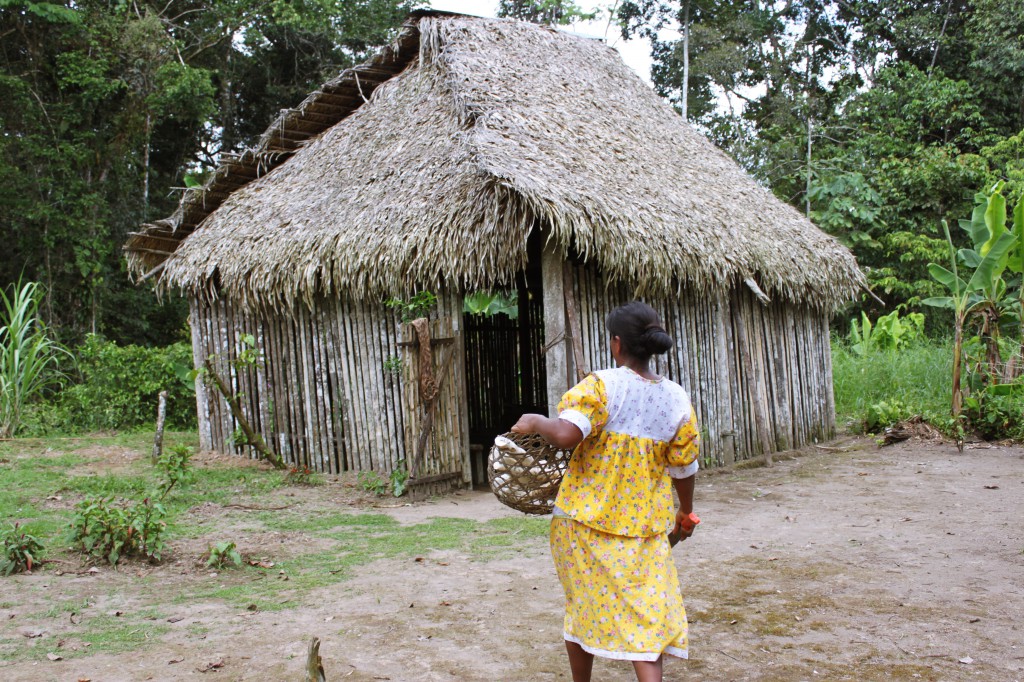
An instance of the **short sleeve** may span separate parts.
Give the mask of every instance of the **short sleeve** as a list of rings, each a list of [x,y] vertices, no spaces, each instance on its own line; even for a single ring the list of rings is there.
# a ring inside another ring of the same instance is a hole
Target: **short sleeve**
[[[697,461],[700,437],[694,412],[691,407],[688,421],[678,430],[670,444],[667,456],[667,463],[670,476],[674,478],[687,478],[696,473],[698,466]]]
[[[578,427],[586,438],[594,431],[602,429],[608,418],[606,394],[603,381],[595,374],[591,374],[564,394],[558,406],[558,418],[568,421]]]

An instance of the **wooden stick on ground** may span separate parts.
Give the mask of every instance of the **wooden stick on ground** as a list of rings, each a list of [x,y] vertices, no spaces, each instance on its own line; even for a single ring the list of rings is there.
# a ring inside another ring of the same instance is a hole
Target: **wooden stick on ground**
[[[319,653],[320,641],[318,637],[312,637],[309,645],[306,669],[305,682],[326,682],[325,672],[322,664],[322,660]]]
[[[276,468],[282,470],[287,468],[279,456],[270,449],[260,434],[256,433],[244,416],[237,399],[230,391],[222,379],[213,367],[208,359],[205,364],[205,368],[218,390],[227,402],[235,419],[238,423],[246,437],[247,443],[254,448],[259,454]]]
[[[168,394],[168,390],[164,390],[159,393],[158,400],[158,410],[154,443],[151,459],[153,464],[156,464],[162,454],[163,442],[163,436],[166,413],[166,405]]]

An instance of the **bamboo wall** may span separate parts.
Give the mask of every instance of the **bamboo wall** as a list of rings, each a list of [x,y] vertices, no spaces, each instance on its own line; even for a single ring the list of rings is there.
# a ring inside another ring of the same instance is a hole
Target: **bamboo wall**
[[[233,388],[251,425],[291,464],[326,473],[371,470],[387,475],[412,456],[424,417],[417,393],[418,358],[411,329],[382,306],[333,297],[317,299],[312,310],[300,304],[286,314],[251,315],[222,300],[206,306],[192,301],[193,350],[197,366],[213,355],[219,372]],[[783,303],[760,304],[744,285],[724,296],[699,296],[687,293],[672,301],[653,301],[677,346],[658,361],[657,370],[683,385],[691,394],[703,433],[702,465],[725,464],[830,438],[835,430],[828,318],[812,310]],[[461,295],[442,296],[431,327],[436,377],[441,375],[445,361],[452,366],[442,385],[430,441],[419,470],[423,491],[438,492],[470,482],[466,355]],[[604,319],[614,307],[633,298],[627,289],[606,286],[596,271],[576,266],[572,291],[580,319],[584,363],[589,371],[612,365]],[[197,391],[202,447],[246,455],[247,447],[232,443],[237,426],[223,398],[201,385]],[[229,365],[239,352],[241,335],[251,333],[265,358],[256,370],[237,372]],[[393,358],[402,359],[401,374],[387,372],[384,364]]]
[[[371,469],[387,476],[411,452],[421,414],[412,410],[410,373],[419,369],[408,360],[412,332],[382,305],[334,297],[316,299],[312,310],[301,303],[285,313],[250,314],[221,299],[209,305],[191,301],[194,359],[198,366],[214,355],[216,369],[239,397],[245,418],[289,464],[327,473]],[[464,394],[464,349],[461,342],[461,296],[438,297],[437,319],[431,323],[432,336],[459,339],[453,346],[453,369],[443,387],[423,472],[433,474],[432,489],[463,483],[462,455],[469,448],[459,416],[466,411],[456,406]],[[237,425],[225,401],[215,392],[200,384],[197,391],[201,445],[208,449],[245,454],[248,446],[233,443]],[[238,372],[231,364],[240,351],[243,334],[251,334],[263,357],[257,369]],[[395,358],[403,359],[401,372],[388,372],[384,363]]]
[[[764,453],[794,448],[833,437],[835,416],[828,320],[822,313],[785,303],[761,304],[744,285],[725,296],[700,296],[688,292],[673,301],[652,301],[669,333],[676,341],[676,348],[658,359],[656,370],[684,386],[691,395],[702,431],[702,465],[713,466],[756,457]],[[604,319],[611,310],[634,297],[623,287],[606,287],[594,269],[575,267],[573,293],[580,314],[585,365],[588,370],[607,368],[613,365]]]

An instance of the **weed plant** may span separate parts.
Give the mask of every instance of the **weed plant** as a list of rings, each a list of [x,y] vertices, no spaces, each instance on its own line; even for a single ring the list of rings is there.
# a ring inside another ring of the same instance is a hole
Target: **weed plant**
[[[18,523],[14,523],[4,532],[0,536],[0,575],[8,576],[15,572],[30,571],[37,562],[43,547],[38,539],[22,530]]]
[[[209,547],[209,556],[205,566],[219,570],[232,567],[240,567],[243,563],[243,559],[234,542],[228,541],[223,541]]]

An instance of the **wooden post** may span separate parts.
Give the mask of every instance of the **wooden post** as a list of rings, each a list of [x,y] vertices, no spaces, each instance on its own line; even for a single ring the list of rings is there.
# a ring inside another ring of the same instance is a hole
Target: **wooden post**
[[[568,341],[566,337],[564,277],[563,272],[563,260],[553,243],[549,241],[544,248],[541,262],[543,295],[545,356],[547,387],[548,413],[550,417],[557,417],[557,406],[569,386]]]
[[[208,337],[211,332],[208,323],[208,313],[205,317],[201,312],[202,303],[193,296],[190,300],[190,324],[194,367],[198,369],[203,366],[207,356],[204,347],[203,339]],[[195,383],[196,402],[198,421],[198,432],[200,443],[200,451],[210,451],[214,449],[213,444],[211,416],[209,404],[209,398],[206,385],[202,378],[197,376]]]
[[[166,413],[166,405],[168,394],[168,390],[162,390],[158,396],[158,408],[154,444],[151,458],[153,463],[156,464],[162,454],[164,428]]]

